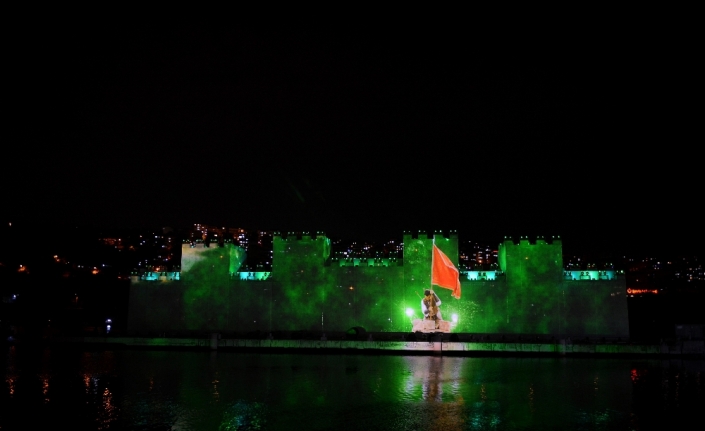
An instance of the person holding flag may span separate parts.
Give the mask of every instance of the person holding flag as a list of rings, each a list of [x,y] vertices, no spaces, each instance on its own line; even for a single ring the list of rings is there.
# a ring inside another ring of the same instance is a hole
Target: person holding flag
[[[431,276],[431,286],[435,285],[447,289],[452,290],[451,296],[460,300],[461,292],[461,288],[459,278],[459,272],[448,257],[436,246],[434,236],[433,245]],[[435,329],[439,329],[443,320],[440,310],[441,301],[437,294],[431,289],[427,289],[421,303],[421,305],[425,320],[435,320]]]
[[[425,289],[424,296],[421,301],[421,309],[425,320],[435,320],[435,328],[438,329],[439,327],[439,321],[443,320],[439,307],[441,304],[440,298],[436,295],[434,291],[430,289]]]
[[[449,322],[443,321],[442,315],[440,309],[441,302],[440,298],[432,289],[433,285],[443,288],[448,289],[452,291],[451,296],[457,299],[461,298],[461,288],[459,276],[459,272],[450,259],[436,246],[434,237],[433,242],[433,246],[431,268],[431,288],[425,290],[424,295],[421,299],[421,308],[424,318],[413,320],[412,332],[420,331],[423,332],[433,332],[434,329],[443,332],[449,332],[451,327]],[[432,330],[429,320],[434,322]]]

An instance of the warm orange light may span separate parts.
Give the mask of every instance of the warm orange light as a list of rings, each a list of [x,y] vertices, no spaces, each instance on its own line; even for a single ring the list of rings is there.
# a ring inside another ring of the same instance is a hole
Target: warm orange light
[[[642,294],[646,293],[657,294],[659,290],[653,289],[634,289],[628,288],[627,291],[628,294]]]

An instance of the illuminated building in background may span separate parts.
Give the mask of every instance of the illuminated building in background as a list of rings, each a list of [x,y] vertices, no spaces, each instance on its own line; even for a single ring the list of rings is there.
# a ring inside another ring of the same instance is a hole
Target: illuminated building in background
[[[252,231],[239,228],[218,227],[201,224],[194,224],[186,239],[182,242],[192,247],[221,247],[228,244],[238,247],[244,250],[248,257],[242,270],[255,271],[271,271],[272,253],[272,232],[256,230]]]
[[[307,331],[336,332],[359,326],[371,331],[410,332],[414,320],[423,318],[420,303],[424,290],[432,287],[441,299],[443,317],[452,323],[452,332],[491,334],[518,334],[629,337],[625,277],[613,270],[570,271],[563,268],[561,239],[505,238],[496,251],[484,248],[475,252],[473,265],[460,265],[458,234],[452,231],[443,233],[404,232],[402,244],[386,244],[385,251],[369,249],[370,245],[353,243],[344,251],[322,233],[274,233],[271,238],[271,267],[243,266],[253,241],[223,241],[220,246],[208,246],[203,242],[185,242],[182,248],[182,263],[179,279],[160,283],[133,282],[130,293],[129,329],[135,331],[205,331],[238,332]],[[452,298],[450,290],[431,285],[431,258],[434,244],[458,267],[462,293],[460,299]],[[478,259],[496,261],[480,265]]]
[[[470,241],[466,241],[460,245],[459,265],[465,269],[470,270],[497,270],[497,262],[498,252],[497,248]]]
[[[656,294],[660,291],[665,292],[679,290],[696,291],[705,281],[705,270],[701,260],[696,256],[682,257],[666,259],[653,257],[647,257],[639,259],[630,258],[625,262],[626,270],[629,275],[628,284],[629,294],[634,296]]]

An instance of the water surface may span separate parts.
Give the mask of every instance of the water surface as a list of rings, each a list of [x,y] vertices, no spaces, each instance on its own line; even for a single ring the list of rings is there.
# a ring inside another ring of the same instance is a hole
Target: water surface
[[[69,423],[72,429],[99,430],[324,430],[328,429],[359,430],[595,430],[699,429],[705,400],[702,379],[705,361],[549,358],[262,354],[219,352],[121,350],[101,351],[13,346],[4,348],[1,365],[5,384],[0,394],[0,429],[54,429]]]

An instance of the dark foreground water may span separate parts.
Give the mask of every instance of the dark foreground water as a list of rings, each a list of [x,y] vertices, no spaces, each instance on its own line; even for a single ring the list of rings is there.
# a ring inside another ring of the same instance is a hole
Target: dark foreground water
[[[705,394],[703,376],[705,361],[604,359],[517,358],[277,354],[257,354],[174,351],[40,349],[19,346],[3,348],[0,366],[4,382],[0,396],[0,429],[143,430],[303,430],[347,429],[354,430],[601,430],[702,429]]]

